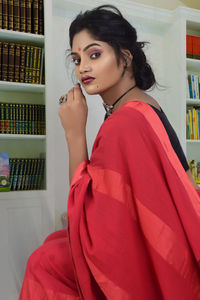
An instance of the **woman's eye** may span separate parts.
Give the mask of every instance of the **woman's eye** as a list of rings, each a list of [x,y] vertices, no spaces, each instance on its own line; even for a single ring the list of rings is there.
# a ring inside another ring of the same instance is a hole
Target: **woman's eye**
[[[78,58],[73,58],[72,60],[75,65],[81,64],[80,63],[80,59]]]
[[[93,59],[97,58],[102,54],[99,52],[94,52],[96,53],[92,53],[90,57]]]

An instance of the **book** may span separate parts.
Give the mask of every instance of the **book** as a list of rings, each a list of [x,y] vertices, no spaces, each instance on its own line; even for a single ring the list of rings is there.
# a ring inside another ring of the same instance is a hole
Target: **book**
[[[10,30],[14,30],[14,10],[13,12],[14,8],[14,3],[13,1],[15,0],[8,0],[8,29]]]
[[[25,0],[26,12],[26,32],[31,33],[31,22],[32,24],[31,20],[32,22],[31,18],[32,20],[31,15],[31,0]]]
[[[9,173],[9,153],[0,153],[0,192],[5,192],[10,191]]]
[[[20,71],[19,73],[20,69],[20,44],[17,43],[15,46],[15,67],[14,80],[15,82],[19,82],[20,80]]]
[[[3,81],[7,81],[8,77],[8,42],[3,42],[2,45],[2,79]]]
[[[2,28],[5,29],[9,29],[8,26],[8,0],[2,0]]]
[[[20,1],[22,0],[14,0],[13,5],[14,3],[13,10],[13,17],[14,27],[14,31],[20,31]]]
[[[44,5],[43,0],[39,0],[39,34],[43,35],[44,33]]]
[[[0,40],[0,80],[2,80],[2,43]],[[1,1],[2,0],[0,0],[0,1]]]
[[[186,35],[186,54],[187,58],[193,58],[193,49],[192,40],[192,36],[190,35]]]
[[[20,45],[20,80],[19,78],[20,82],[24,83],[25,81],[25,70],[26,54],[26,45],[22,44],[24,45]]]
[[[20,0],[20,31],[22,32],[26,32],[26,5],[25,0]]]
[[[200,37],[194,36],[192,37],[193,43],[193,58],[196,59],[200,60]]]
[[[14,73],[15,57],[15,44],[13,43],[9,43],[8,48],[8,81],[13,82],[14,80]]]
[[[34,0],[32,3],[32,33],[37,34],[39,33],[39,0]]]
[[[0,29],[2,29],[3,25],[3,17],[2,4],[3,6],[2,0],[0,0]]]

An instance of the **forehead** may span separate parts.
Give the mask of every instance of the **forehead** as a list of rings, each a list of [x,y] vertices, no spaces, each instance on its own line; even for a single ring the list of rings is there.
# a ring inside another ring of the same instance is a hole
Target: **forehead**
[[[105,47],[108,45],[107,43],[100,41],[92,37],[90,34],[87,30],[83,30],[75,35],[73,39],[72,47],[72,51],[80,51],[84,49],[87,45],[94,43],[98,43],[100,46]]]

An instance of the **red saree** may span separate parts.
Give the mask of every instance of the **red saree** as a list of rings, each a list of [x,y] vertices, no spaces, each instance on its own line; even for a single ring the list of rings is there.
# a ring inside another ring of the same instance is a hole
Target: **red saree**
[[[63,272],[59,265],[63,263],[55,261],[54,268],[49,277],[48,265],[41,261],[41,253],[48,253],[48,248],[59,242],[62,238],[46,242],[29,260],[21,293],[20,300],[44,299],[75,299],[94,300],[98,299],[121,300],[173,300],[191,300],[200,299],[200,270],[198,264],[200,257],[200,238],[199,234],[200,224],[200,191],[196,191],[190,182],[170,143],[168,136],[158,116],[148,104],[137,101],[132,101],[125,104],[104,122],[100,129],[95,141],[90,161],[83,162],[77,169],[72,180],[68,201],[67,224],[67,232],[62,241],[66,251],[61,253],[58,248],[56,252],[58,257],[62,257],[66,267]],[[40,257],[36,262],[35,257]]]

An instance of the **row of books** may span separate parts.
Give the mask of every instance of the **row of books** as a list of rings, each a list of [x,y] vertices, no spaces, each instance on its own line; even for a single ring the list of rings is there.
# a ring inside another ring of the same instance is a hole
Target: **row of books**
[[[186,55],[188,58],[199,59],[200,59],[200,37],[190,35],[186,35]]]
[[[0,29],[4,29],[16,31],[38,34],[44,34],[44,7],[43,0],[0,0]]]
[[[186,117],[186,137],[187,139],[196,140],[200,139],[200,107],[192,107],[188,106],[187,108]]]
[[[32,45],[18,44],[20,43],[2,42],[0,40],[0,80],[5,81],[26,83],[35,84],[39,84],[44,83],[44,48],[38,47]]]
[[[186,79],[187,83],[187,98],[195,99],[199,99],[200,97],[200,75],[194,74],[188,74]]]
[[[8,103],[0,103],[0,134],[24,134],[41,135],[45,135],[46,131],[45,120],[45,105],[22,104]]]
[[[189,162],[189,166],[192,174],[197,184],[200,184],[200,161],[192,160],[190,161]]]
[[[9,153],[0,153],[0,192],[12,191],[21,190],[39,190],[44,188],[45,161],[45,159],[41,158],[9,158]]]
[[[44,175],[45,163],[45,159],[22,159],[24,158],[19,159],[15,158],[17,159],[9,159],[9,170],[10,176],[9,180],[10,184],[10,189],[11,191],[22,190],[39,190],[44,188]]]

